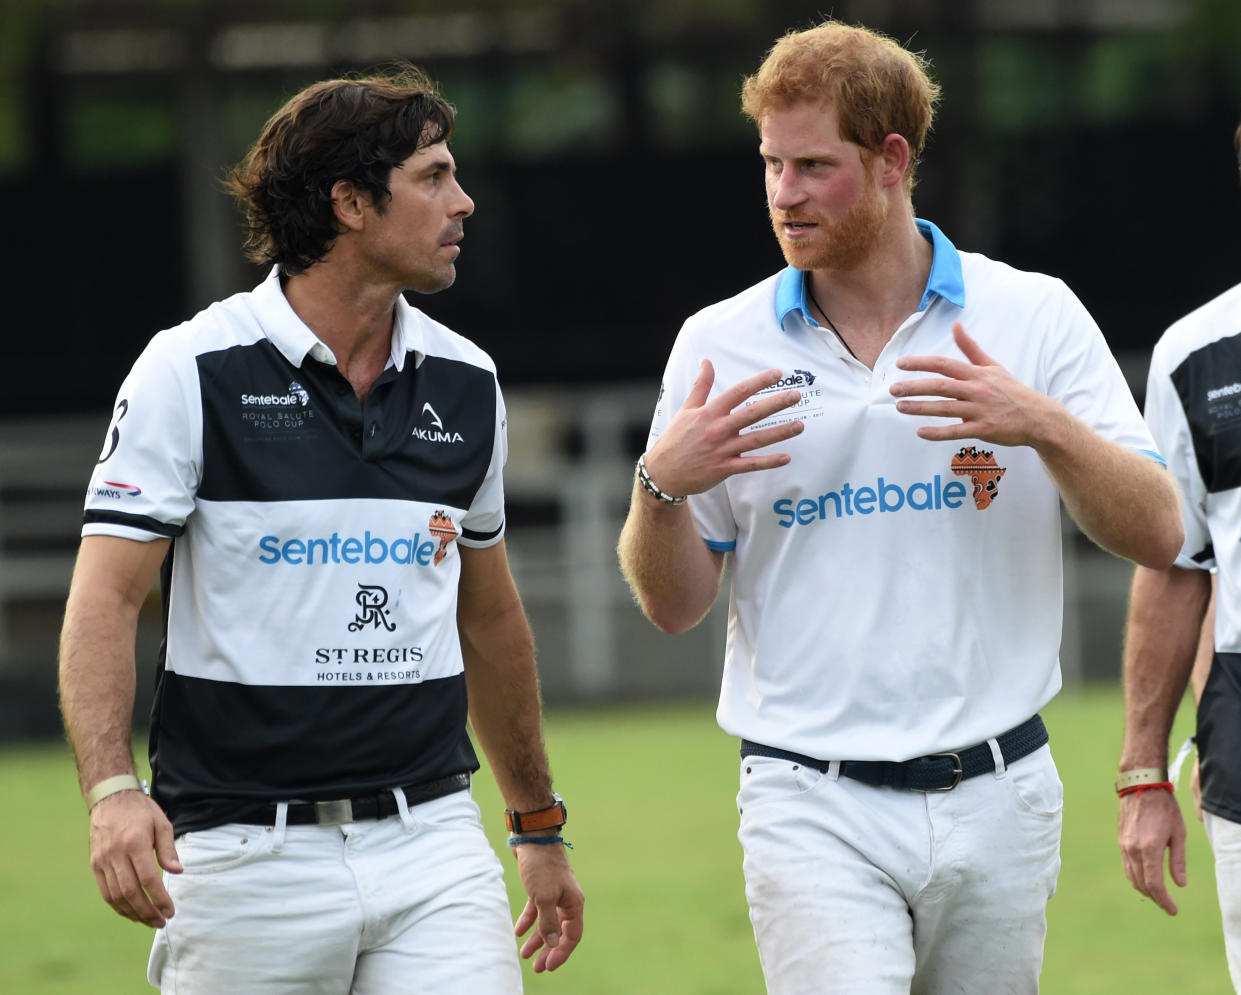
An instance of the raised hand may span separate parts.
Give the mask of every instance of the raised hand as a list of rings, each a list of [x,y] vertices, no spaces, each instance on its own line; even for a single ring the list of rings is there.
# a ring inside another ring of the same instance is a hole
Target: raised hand
[[[967,360],[963,361],[936,355],[904,357],[895,363],[899,369],[940,374],[937,378],[906,380],[893,384],[889,391],[896,397],[940,397],[948,400],[900,400],[896,410],[906,414],[961,419],[958,423],[918,427],[918,437],[935,441],[973,439],[1005,446],[1033,445],[1046,435],[1061,409],[1057,402],[1021,383],[980,348],[959,322],[953,324],[954,339]]]
[[[770,369],[743,380],[708,401],[715,374],[711,362],[705,359],[685,401],[664,432],[645,455],[646,469],[664,492],[677,496],[704,492],[732,475],[786,465],[789,461],[788,453],[749,454],[802,433],[805,424],[797,419],[751,432],[743,431],[797,404],[802,398],[799,390],[789,390],[752,400],[759,392],[779,381],[782,375],[779,369]]]

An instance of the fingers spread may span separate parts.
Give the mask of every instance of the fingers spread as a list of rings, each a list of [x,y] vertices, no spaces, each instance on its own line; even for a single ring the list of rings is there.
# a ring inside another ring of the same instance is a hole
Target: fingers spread
[[[974,365],[991,365],[994,361],[979,346],[975,340],[967,334],[962,323],[958,321],[953,324],[954,339],[961,350]]]
[[[545,964],[547,970],[553,971],[566,961],[580,942],[583,934],[583,923],[579,908],[576,917],[571,913],[564,913],[561,920],[561,931],[558,944],[547,952]]]
[[[894,383],[889,389],[892,396],[899,398],[920,397],[945,397],[961,399],[972,394],[971,385],[960,379],[948,377],[940,377],[914,380],[905,380]]]
[[[757,424],[778,413],[799,403],[802,399],[799,391],[792,390],[762,398],[751,403],[739,405],[724,422],[726,430],[735,433],[752,425]]]
[[[537,919],[537,910],[535,904],[532,899],[528,899],[522,911],[515,924],[514,931],[516,936],[522,936],[527,932]]]
[[[898,359],[895,364],[900,370],[936,373],[946,377],[957,379],[964,379],[971,375],[974,368],[971,364],[950,357],[938,355],[906,356]]]
[[[713,403],[721,409],[720,414],[732,411],[751,397],[778,382],[782,375],[779,369],[772,368],[742,380],[722,392]]]
[[[686,406],[699,407],[706,403],[712,385],[714,381],[714,369],[709,360],[704,359],[701,363],[699,372],[686,399]]]

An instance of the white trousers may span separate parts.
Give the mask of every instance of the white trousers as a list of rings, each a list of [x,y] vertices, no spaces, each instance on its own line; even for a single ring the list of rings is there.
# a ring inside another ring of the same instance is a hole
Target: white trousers
[[[400,795],[401,814],[384,819],[326,826],[283,826],[281,814],[274,827],[235,824],[181,835],[175,843],[185,871],[163,877],[175,905],[175,915],[156,933],[147,978],[163,992],[184,995],[286,995],[401,995],[510,995],[523,987],[501,866],[483,831],[477,807],[466,790],[408,808]]]
[[[1241,993],[1241,824],[1203,810],[1203,821],[1214,856],[1217,891],[1221,913],[1226,955],[1230,977],[1235,990]]]
[[[1046,928],[1045,909],[1058,876],[1063,790],[1048,746],[1043,747],[1009,767],[965,780],[952,791],[925,793],[874,787],[838,775],[838,763],[824,774],[783,759],[743,757],[738,799],[747,899],[769,995],[945,995],[949,993],[1024,995],[1037,992]]]

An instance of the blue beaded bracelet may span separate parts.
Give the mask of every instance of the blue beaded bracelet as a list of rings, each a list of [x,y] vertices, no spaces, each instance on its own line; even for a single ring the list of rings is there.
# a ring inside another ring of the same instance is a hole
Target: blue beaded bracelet
[[[573,849],[573,844],[569,843],[560,835],[542,837],[510,835],[508,838],[508,846],[513,847],[524,844],[548,845],[559,843],[570,849]]]

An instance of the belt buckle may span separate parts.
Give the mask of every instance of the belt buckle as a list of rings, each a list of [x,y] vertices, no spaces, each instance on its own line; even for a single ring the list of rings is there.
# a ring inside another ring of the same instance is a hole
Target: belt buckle
[[[925,789],[929,791],[946,792],[952,790],[959,785],[963,777],[963,766],[960,758],[957,753],[946,752],[927,755],[926,759],[933,759],[942,758],[950,760],[953,764],[953,779],[951,783],[945,786]]]
[[[315,816],[316,823],[320,825],[333,825],[354,822],[351,799],[337,799],[339,800],[318,801],[314,802]]]

